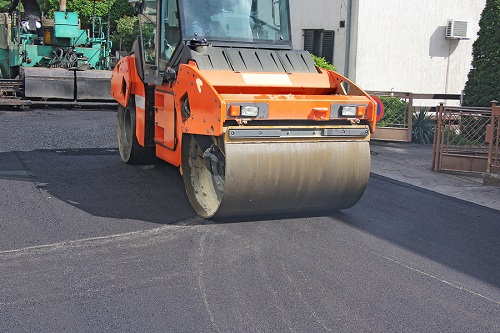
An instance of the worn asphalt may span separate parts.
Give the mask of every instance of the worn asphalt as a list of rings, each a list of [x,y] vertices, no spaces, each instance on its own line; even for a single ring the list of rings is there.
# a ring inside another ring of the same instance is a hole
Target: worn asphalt
[[[327,215],[313,216],[259,217],[226,221],[208,221],[196,216],[189,204],[178,169],[162,162],[149,166],[130,166],[121,162],[116,146],[116,117],[114,113],[81,110],[63,111],[44,110],[19,113],[0,112],[0,332],[394,332],[500,332],[500,226],[498,206],[499,188],[481,185],[482,176],[434,173],[430,169],[432,147],[411,144],[372,142],[372,174],[364,196],[353,208]]]

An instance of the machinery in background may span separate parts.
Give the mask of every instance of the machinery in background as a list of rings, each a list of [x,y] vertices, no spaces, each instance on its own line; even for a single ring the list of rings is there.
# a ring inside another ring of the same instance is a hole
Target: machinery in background
[[[133,53],[118,62],[111,79],[112,94],[118,103],[118,143],[122,161],[131,164],[144,164],[157,157],[180,168],[188,197],[194,210],[204,218],[224,216],[261,214],[318,213],[348,208],[356,204],[364,193],[370,175],[370,134],[375,130],[377,105],[371,97],[351,81],[335,72],[316,68],[308,51],[292,49],[288,0],[213,0],[200,2],[195,0],[142,0],[135,5],[139,12],[140,37],[134,44]]]
[[[78,13],[65,11],[65,0],[60,1],[60,11],[54,13],[54,19],[43,18],[40,22],[29,22],[17,10],[10,15],[6,13],[0,14],[0,66],[2,77],[0,81],[0,105],[28,105],[39,102],[44,104],[69,102],[88,103],[104,101],[111,101],[109,84],[111,76],[110,65],[110,43],[103,31],[103,25],[100,18],[94,18],[91,30],[81,30]],[[38,38],[36,23],[43,32],[43,41]]]

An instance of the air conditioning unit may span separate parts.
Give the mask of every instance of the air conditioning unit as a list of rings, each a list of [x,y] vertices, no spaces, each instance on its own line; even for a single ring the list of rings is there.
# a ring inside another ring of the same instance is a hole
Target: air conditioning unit
[[[448,19],[446,30],[446,39],[468,39],[472,38],[472,21],[456,20]]]

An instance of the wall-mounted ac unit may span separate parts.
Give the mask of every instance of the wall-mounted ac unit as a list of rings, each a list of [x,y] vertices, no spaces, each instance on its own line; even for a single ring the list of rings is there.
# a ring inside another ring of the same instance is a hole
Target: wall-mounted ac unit
[[[472,21],[456,20],[448,19],[446,30],[446,39],[470,39],[472,36]]]

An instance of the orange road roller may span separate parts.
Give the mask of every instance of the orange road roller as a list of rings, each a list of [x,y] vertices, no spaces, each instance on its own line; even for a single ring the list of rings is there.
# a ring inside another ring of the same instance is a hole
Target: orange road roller
[[[128,164],[146,164],[156,157],[180,168],[188,197],[195,211],[204,218],[258,214],[315,213],[349,208],[359,201],[367,185],[370,172],[370,134],[375,130],[377,103],[353,82],[335,72],[318,68],[307,51],[293,49],[290,34],[289,0],[143,0],[134,4],[139,17],[140,33],[132,48],[131,54],[121,59],[113,71],[111,82],[111,94],[118,103],[118,141],[121,159]]]

